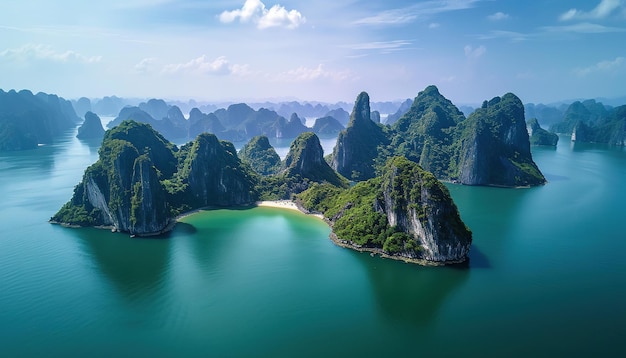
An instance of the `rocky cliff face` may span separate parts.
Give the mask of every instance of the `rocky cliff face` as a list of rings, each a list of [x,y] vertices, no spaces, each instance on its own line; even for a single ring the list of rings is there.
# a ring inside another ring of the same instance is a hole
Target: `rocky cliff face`
[[[313,132],[306,132],[297,137],[292,143],[284,162],[285,172],[285,176],[292,177],[298,176],[316,182],[328,182],[334,185],[344,186],[343,181],[324,159],[324,153],[318,138]]]
[[[557,134],[549,132],[541,127],[536,118],[531,118],[527,123],[527,128],[529,133],[530,145],[551,146],[556,146],[559,138]]]
[[[468,256],[472,239],[471,233],[461,220],[457,209],[452,200],[446,187],[430,173],[423,170],[417,165],[401,157],[397,157],[390,161],[386,167],[381,187],[381,194],[375,204],[376,209],[385,214],[391,227],[395,227],[408,234],[419,244],[420,250],[416,251],[402,250],[396,255],[410,257],[415,257],[434,262],[461,262],[466,260]]]
[[[326,185],[315,185],[297,196],[300,204],[308,210],[322,213],[332,224],[336,242],[342,246],[386,254],[393,258],[406,259],[420,263],[429,262],[439,264],[462,262],[467,259],[472,239],[471,233],[462,221],[446,187],[430,173],[425,171],[417,164],[403,157],[395,157],[388,160],[380,176],[366,181],[360,182],[349,188],[343,189]]]
[[[189,153],[184,161],[183,167],[179,175],[183,182],[188,185],[188,190],[194,207],[213,206],[225,206],[251,204],[256,201],[256,195],[254,189],[255,179],[251,173],[243,168],[232,143],[219,141],[214,134],[203,133],[193,142]]]
[[[251,139],[239,152],[239,156],[242,161],[247,163],[258,173],[262,175],[268,175],[275,174],[281,169],[281,160],[279,156],[271,145],[268,138],[265,136],[258,136]]]
[[[170,228],[176,214],[184,211],[206,206],[227,206],[249,204],[256,201],[255,176],[247,167],[241,164],[232,143],[221,142],[213,135],[205,133],[179,150],[148,125],[126,120],[118,126],[106,132],[99,154],[99,160],[85,171],[83,179],[75,189],[73,197],[50,221],[59,223],[84,226],[103,225],[111,226],[116,230],[136,235],[152,235],[162,233]]]
[[[76,137],[80,139],[99,139],[103,137],[105,132],[100,119],[95,113],[89,111],[85,113],[85,119],[82,125],[78,128],[78,132]]]
[[[389,142],[383,128],[371,120],[369,95],[363,91],[357,98],[347,128],[339,133],[335,147],[332,154],[331,164],[332,168],[347,178],[354,180],[366,180],[375,176],[375,160],[378,156],[378,146],[385,145]]]
[[[73,198],[52,219],[53,221],[76,225],[108,225],[119,231],[127,232],[133,235],[151,235],[163,232],[173,220],[167,200],[164,187],[159,178],[162,174],[172,175],[176,165],[172,152],[173,146],[165,141],[162,137],[148,126],[134,122],[123,122],[121,125],[107,132],[99,152],[100,156],[99,160],[85,171],[82,182],[76,187]]]
[[[545,183],[545,179],[532,159],[529,138],[524,119],[524,108],[520,100],[515,95],[508,93],[501,98],[497,97],[483,104],[482,108],[478,109],[463,123],[461,135],[461,149],[458,161],[459,165],[458,179],[461,183],[469,185],[490,185],[510,187],[540,185]]]

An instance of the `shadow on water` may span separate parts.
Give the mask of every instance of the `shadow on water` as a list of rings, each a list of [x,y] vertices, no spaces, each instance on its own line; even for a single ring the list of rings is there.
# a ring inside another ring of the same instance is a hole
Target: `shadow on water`
[[[354,254],[365,268],[369,277],[376,302],[379,308],[379,312],[389,320],[414,325],[426,326],[436,320],[440,309],[448,297],[468,279],[470,271],[465,265],[457,265],[453,267],[427,267],[404,263],[378,257],[372,257],[368,254],[355,252]]]
[[[62,228],[78,239],[82,250],[89,257],[90,261],[101,276],[107,279],[121,296],[132,303],[159,296],[165,287],[166,274],[170,259],[171,241],[165,237],[157,238],[130,238],[127,234],[113,233],[106,230],[89,228],[71,229]]]
[[[528,198],[537,194],[541,187],[517,189],[458,185],[454,184],[446,184],[459,210],[462,219],[473,232],[473,239],[472,248],[470,252],[471,266],[477,261],[479,265],[484,266],[486,262],[489,268],[493,265],[493,255],[501,255],[503,250],[507,247],[506,243],[509,237],[525,224],[523,220],[524,210],[533,210],[524,205]]]
[[[476,244],[472,244],[469,255],[469,259],[465,262],[459,265],[461,266],[453,265],[450,267],[454,268],[461,267],[479,269],[490,269],[491,265],[489,259],[481,250]]]

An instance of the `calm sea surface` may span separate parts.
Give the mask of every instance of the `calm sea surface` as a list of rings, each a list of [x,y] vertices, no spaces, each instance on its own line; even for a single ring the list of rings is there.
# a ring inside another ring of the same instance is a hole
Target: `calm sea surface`
[[[422,267],[369,256],[333,245],[328,238],[329,229],[321,220],[290,211],[270,208],[206,211],[186,218],[164,239],[131,239],[127,235],[92,229],[66,229],[46,222],[70,197],[85,168],[96,160],[98,144],[79,142],[71,133],[60,143],[25,152],[0,154],[0,356],[5,357],[139,357],[197,356],[202,357],[247,356],[293,357],[348,356],[456,356],[461,357],[626,356],[626,151],[598,145],[572,145],[563,137],[557,149],[533,148],[534,158],[550,183],[534,189],[502,189],[448,185],[463,218],[475,234],[470,263],[465,267]]]

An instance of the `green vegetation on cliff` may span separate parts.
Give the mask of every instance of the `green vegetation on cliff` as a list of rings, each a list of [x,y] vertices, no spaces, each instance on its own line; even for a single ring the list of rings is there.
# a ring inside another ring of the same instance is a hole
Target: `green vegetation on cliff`
[[[363,92],[357,99],[349,125],[339,136],[330,161],[336,170],[352,180],[365,180],[379,174],[387,158],[394,156],[403,156],[417,163],[440,179],[454,181],[470,185],[490,185],[511,187],[542,184],[546,181],[532,159],[529,140],[524,119],[524,108],[519,98],[510,93],[485,102],[482,108],[475,111],[466,119],[454,104],[440,94],[436,86],[429,86],[416,97],[408,111],[389,127],[380,126],[369,119],[369,97]]]
[[[258,136],[253,138],[246,144],[242,148],[239,152],[239,155],[242,161],[248,163],[258,174],[265,175],[275,174],[281,169],[281,160],[274,148],[270,145],[269,140],[266,136]]]
[[[54,222],[83,226],[104,225],[113,227],[117,230],[140,235],[156,234],[167,230],[177,214],[197,208],[214,205],[218,206],[249,205],[258,199],[256,190],[257,176],[249,167],[239,161],[234,147],[231,143],[219,141],[214,135],[204,133],[180,150],[148,125],[132,121],[126,121],[106,132],[99,153],[99,159],[85,171],[82,181],[75,187],[73,198],[50,219]]]
[[[339,240],[358,247],[380,249],[386,254],[415,259],[424,259],[434,261],[463,261],[467,256],[471,239],[471,233],[463,223],[446,187],[430,173],[424,170],[417,164],[402,157],[395,157],[388,160],[382,171],[382,175],[359,183],[347,189],[343,189],[324,184],[316,184],[297,196],[300,203],[308,210],[321,213],[333,223],[333,230]]]
[[[530,136],[530,145],[551,146],[556,146],[559,138],[557,134],[548,131],[542,128],[539,124],[536,118],[532,118],[526,123],[529,128]]]
[[[292,143],[289,151],[282,165],[282,171],[275,175],[261,178],[261,183],[259,187],[259,191],[262,199],[267,200],[289,199],[294,195],[299,193],[307,189],[315,183],[327,183],[332,186],[339,187],[348,187],[348,181],[330,167],[323,157],[323,149],[317,136],[311,132],[305,132],[298,136]]]

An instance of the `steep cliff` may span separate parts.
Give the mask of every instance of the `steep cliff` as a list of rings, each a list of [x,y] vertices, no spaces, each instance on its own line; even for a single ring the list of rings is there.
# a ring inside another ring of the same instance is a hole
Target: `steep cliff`
[[[436,86],[429,86],[419,93],[406,113],[391,126],[394,132],[391,146],[395,155],[402,155],[418,163],[426,170],[433,172],[438,178],[447,179],[454,175],[454,168],[449,167],[451,166],[457,127],[465,118],[461,111],[449,100],[440,94]]]
[[[82,125],[78,128],[78,132],[76,137],[80,139],[98,139],[103,137],[105,132],[100,119],[95,113],[89,111],[86,112],[84,117],[85,119]]]
[[[186,198],[185,203],[195,208],[207,206],[227,206],[251,204],[258,199],[255,191],[256,177],[249,167],[243,166],[232,143],[219,140],[214,134],[202,133],[190,145],[189,152],[185,157],[181,158],[182,166],[176,176],[186,188],[184,195]]]
[[[255,187],[256,177],[250,168],[240,162],[232,144],[220,141],[212,134],[202,134],[194,141],[184,146],[180,150],[148,125],[131,121],[125,121],[106,132],[99,153],[99,159],[85,171],[82,181],[75,187],[73,198],[52,217],[50,221],[64,224],[86,226],[104,225],[134,235],[149,235],[158,234],[170,229],[176,215],[184,211],[211,205],[226,206],[249,204],[257,200]]]
[[[176,161],[172,151],[176,148],[148,125],[128,121],[106,132],[99,153],[99,160],[86,170],[83,179],[75,189],[73,197],[51,220],[55,222],[73,225],[103,225],[112,226],[115,230],[127,232],[133,235],[149,235],[161,233],[166,230],[173,220],[167,200],[164,187],[160,181],[162,175],[172,175],[176,168]]]
[[[333,185],[342,186],[346,185],[345,179],[340,177],[328,164],[324,159],[323,149],[317,136],[311,132],[306,132],[297,137],[292,143],[284,162],[284,175],[289,178],[298,177],[314,182],[327,182]]]
[[[439,264],[461,262],[467,259],[471,243],[471,233],[462,221],[446,187],[430,173],[425,171],[417,164],[402,157],[394,157],[387,162],[380,176],[357,184],[347,190],[323,185],[315,185],[298,196],[300,203],[308,210],[322,213],[331,223],[338,243],[348,247],[383,253],[397,259],[421,260]]]
[[[522,102],[514,94],[508,93],[501,98],[496,97],[489,101],[484,102],[482,108],[476,110],[460,126],[460,138],[458,164],[458,174],[456,178],[460,183],[470,185],[488,185],[512,187],[540,185],[546,182],[545,178],[534,162],[531,155],[529,138],[524,118],[524,108]]]
[[[389,140],[384,129],[381,125],[374,123],[371,119],[369,94],[362,92],[357,98],[347,128],[339,133],[331,158],[331,167],[347,178],[354,180],[366,180],[375,176],[375,161],[379,154],[379,146],[384,146],[388,144]]]
[[[251,166],[253,170],[262,175],[276,174],[281,169],[281,160],[279,156],[271,145],[268,138],[265,136],[258,136],[253,138],[246,144],[242,148],[239,152],[240,159]]]

